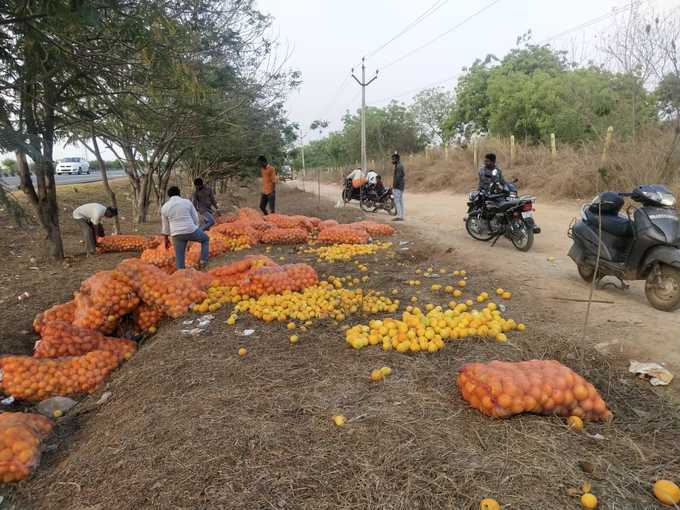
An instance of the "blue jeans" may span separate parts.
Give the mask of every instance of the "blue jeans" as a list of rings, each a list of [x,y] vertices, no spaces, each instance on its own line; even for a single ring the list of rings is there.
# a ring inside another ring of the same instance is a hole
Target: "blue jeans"
[[[200,261],[207,264],[209,256],[209,237],[199,228],[190,234],[180,234],[172,236],[172,241],[175,251],[177,269],[185,269],[185,263],[186,249],[188,241],[201,242],[201,250]]]
[[[215,219],[212,213],[208,211],[204,211],[206,212],[201,213],[201,217],[202,223],[200,227],[201,229],[205,231],[207,230],[215,224]]]
[[[404,217],[403,191],[398,189],[393,189],[393,195],[397,211],[397,218],[403,219]]]

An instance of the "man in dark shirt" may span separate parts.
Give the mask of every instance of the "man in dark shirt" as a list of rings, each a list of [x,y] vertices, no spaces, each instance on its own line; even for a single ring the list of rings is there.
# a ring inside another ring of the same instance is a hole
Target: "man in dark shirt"
[[[201,229],[205,231],[215,224],[215,220],[213,215],[218,206],[215,199],[212,189],[204,184],[202,178],[198,178],[194,180],[195,189],[192,196],[192,203],[197,210],[201,218]]]
[[[484,162],[484,166],[481,167],[479,171],[479,191],[489,192],[494,184],[505,185],[501,170],[496,165],[496,156],[493,152],[485,155]]]
[[[395,151],[391,159],[394,166],[393,187],[392,185],[393,195],[397,211],[397,217],[392,220],[394,221],[404,221],[404,214],[403,195],[405,187],[405,173],[403,164],[400,161],[400,157],[397,151]]]

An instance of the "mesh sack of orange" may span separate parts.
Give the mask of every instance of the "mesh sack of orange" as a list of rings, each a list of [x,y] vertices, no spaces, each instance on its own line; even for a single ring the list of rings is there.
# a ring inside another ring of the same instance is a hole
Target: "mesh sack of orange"
[[[256,245],[259,241],[260,236],[259,232],[247,224],[240,222],[234,222],[232,223],[225,223],[213,226],[210,231],[218,233],[228,238],[236,239],[245,238],[250,246]]]
[[[237,219],[237,215],[232,213],[227,213],[229,214],[221,214],[215,217],[216,225],[230,223],[236,221]]]
[[[133,287],[132,282],[126,275],[118,271],[100,271],[83,282],[75,297],[75,310],[73,324],[90,329],[108,332],[112,330],[110,325],[115,325],[119,319],[134,310],[139,303],[139,299]]]
[[[65,303],[56,305],[38,314],[34,320],[33,327],[36,333],[40,334],[44,325],[49,322],[57,320],[72,323],[74,319],[76,306],[74,299]]]
[[[166,314],[158,306],[141,303],[133,313],[134,321],[139,330],[144,331],[152,331],[152,333]]]
[[[187,270],[182,270],[175,273],[168,278],[166,283],[167,287],[163,299],[163,308],[165,313],[172,318],[177,318],[185,314],[191,305],[198,302],[201,302],[208,297],[205,291],[211,279],[208,274],[204,274],[205,280],[198,278]],[[195,273],[202,274],[197,271],[191,270]]]
[[[363,221],[359,222],[355,222],[348,225],[353,228],[363,229],[372,237],[384,237],[391,236],[395,234],[395,229],[390,225],[368,221]]]
[[[307,242],[308,236],[308,231],[301,228],[280,228],[276,227],[268,230],[262,233],[261,240],[262,244],[275,244],[282,245],[301,244]]]
[[[41,454],[40,443],[50,434],[54,424],[47,418],[38,414],[2,412],[0,416],[0,483],[10,483],[25,479],[36,469],[39,464]]]
[[[594,386],[569,368],[554,360],[533,360],[520,362],[508,362],[472,363],[464,366],[459,372],[457,382],[463,397],[471,406],[486,415],[499,418],[504,418],[525,412],[548,415],[570,416],[574,415],[590,421],[606,421],[612,418],[612,414]]]
[[[368,179],[364,177],[360,177],[362,178],[356,178],[352,180],[352,186],[355,188],[360,188],[360,187],[368,182]]]
[[[364,244],[370,242],[370,237],[364,229],[350,227],[343,225],[339,225],[322,229],[317,237],[317,242],[325,244]]]
[[[87,329],[62,321],[54,321],[45,324],[40,340],[36,344],[34,356],[38,358],[56,358],[68,356],[79,356],[95,350],[104,350],[112,352],[117,355],[119,359],[130,359],[136,350],[136,343],[126,339],[109,338],[97,331]]]
[[[313,268],[305,264],[295,264],[291,265],[270,267],[263,267],[251,271],[243,277],[238,284],[239,292],[245,295],[256,296],[260,296],[264,294],[280,294],[286,291],[290,291],[301,290],[318,282],[318,278]]]
[[[166,248],[162,242],[160,245],[155,248],[149,248],[144,250],[140,256],[140,259],[144,262],[154,265],[169,274],[176,270],[174,248],[172,245]],[[185,265],[189,267],[195,266],[198,262],[198,257],[186,257]]]
[[[161,241],[158,237],[149,238],[141,235],[111,235],[97,238],[97,250],[99,253],[118,252],[137,251],[141,251],[147,248],[152,248],[158,246]]]
[[[96,350],[80,356],[56,359],[38,358],[27,356],[5,356],[0,359],[0,368],[2,375],[0,388],[4,394],[13,396],[18,399],[34,402],[40,401],[53,396],[66,396],[94,392],[98,385],[106,379],[112,370],[119,365],[119,357],[111,351]]]
[[[211,277],[213,285],[226,286],[236,286],[247,272],[254,268],[262,267],[266,266],[273,267],[278,265],[273,260],[268,257],[261,255],[250,255],[238,261],[215,268],[208,272]]]
[[[335,220],[331,219],[327,219],[327,220],[320,221],[318,225],[319,230],[323,230],[330,227],[338,226],[340,224]]]
[[[273,213],[264,217],[265,221],[274,225],[279,228],[295,228],[300,226],[300,222],[292,217],[281,214]]]
[[[318,284],[318,276],[314,268],[307,264],[300,263],[298,264],[289,264],[282,266],[291,281],[293,286],[291,290],[295,291],[302,290],[306,288]]]

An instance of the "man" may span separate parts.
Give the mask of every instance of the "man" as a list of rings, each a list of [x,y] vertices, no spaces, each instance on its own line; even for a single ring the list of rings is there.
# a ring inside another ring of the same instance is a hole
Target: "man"
[[[357,168],[358,169],[355,169],[346,176],[346,179],[352,180],[361,178],[363,177],[363,173],[361,169]]]
[[[260,203],[260,208],[264,215],[268,214],[267,209],[267,205],[269,205],[269,213],[275,213],[275,190],[277,179],[276,171],[273,166],[269,164],[265,156],[258,156],[258,162],[261,168],[262,186],[262,193]]]
[[[392,186],[395,203],[397,211],[397,217],[392,220],[395,221],[404,221],[404,213],[403,196],[405,185],[405,173],[403,164],[400,161],[400,157],[397,151],[395,151],[391,158],[394,167],[393,186]]]
[[[84,241],[85,241],[87,254],[92,254],[96,253],[97,241],[97,237],[102,237],[105,235],[102,223],[102,218],[110,218],[117,216],[118,212],[116,208],[108,207],[98,203],[87,203],[76,208],[73,213],[74,220],[78,223],[81,228]]]
[[[373,170],[369,170],[366,176],[368,184],[375,185],[378,177],[378,173]]]
[[[167,192],[169,199],[161,208],[162,226],[165,247],[169,248],[169,238],[171,238],[175,251],[177,269],[184,269],[187,243],[192,241],[201,243],[201,250],[199,267],[203,267],[207,264],[209,256],[209,239],[199,226],[199,215],[191,201],[180,197],[180,189],[176,186],[171,186]]]
[[[192,196],[192,202],[201,217],[201,229],[205,231],[215,224],[214,213],[218,208],[213,191],[210,187],[206,186],[201,178],[196,178],[194,182],[195,189]]]
[[[484,164],[479,171],[479,191],[488,192],[490,191],[494,184],[505,185],[501,170],[496,165],[496,155],[493,153],[487,153],[484,158]]]

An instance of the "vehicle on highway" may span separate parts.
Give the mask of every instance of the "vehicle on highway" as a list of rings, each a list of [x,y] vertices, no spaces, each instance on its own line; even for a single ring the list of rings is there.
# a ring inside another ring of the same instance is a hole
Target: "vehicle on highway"
[[[58,162],[55,171],[56,175],[61,175],[65,174],[72,175],[90,174],[90,169],[88,161],[83,158],[77,157],[67,157]]]
[[[464,219],[467,232],[472,238],[482,241],[493,241],[493,246],[501,236],[505,236],[510,240],[517,250],[525,252],[530,250],[534,241],[534,234],[540,233],[540,228],[534,223],[534,205],[536,198],[532,196],[517,196],[517,190],[513,183],[496,183],[488,191],[482,190],[469,193],[467,202],[468,208],[467,214]]]
[[[631,193],[605,192],[600,194],[582,208],[581,219],[571,226],[568,233],[573,243],[568,255],[576,264],[579,275],[586,281],[600,280],[607,275],[620,279],[622,288],[628,288],[623,280],[645,280],[645,294],[650,304],[658,310],[673,311],[680,308],[680,219],[675,208],[676,199],[668,189],[660,185],[641,185]],[[642,206],[629,205],[624,215],[620,214],[627,196]]]
[[[279,176],[278,176],[281,181],[292,180],[293,178],[293,173],[292,169],[290,165],[282,165],[279,172]]]

